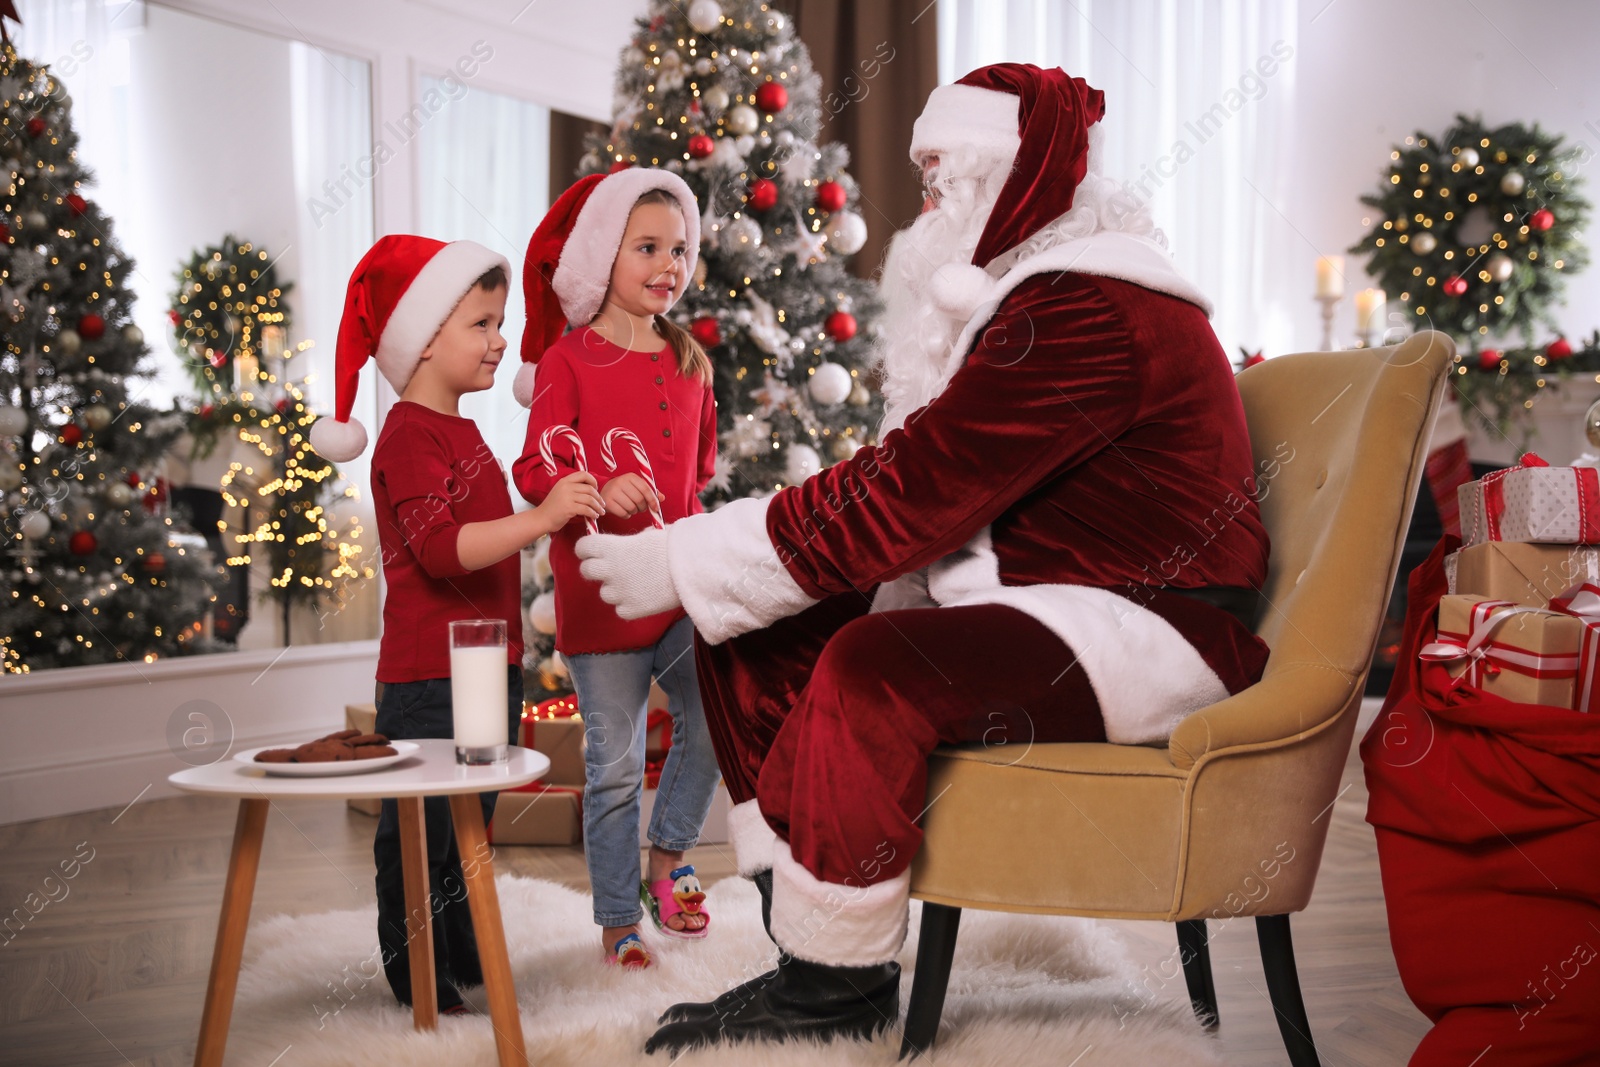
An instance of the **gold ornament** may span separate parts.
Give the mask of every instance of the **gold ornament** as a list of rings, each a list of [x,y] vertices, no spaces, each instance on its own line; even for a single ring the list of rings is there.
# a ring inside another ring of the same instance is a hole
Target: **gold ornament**
[[[1585,415],[1585,431],[1586,437],[1590,444],[1600,448],[1600,399],[1590,406]]]

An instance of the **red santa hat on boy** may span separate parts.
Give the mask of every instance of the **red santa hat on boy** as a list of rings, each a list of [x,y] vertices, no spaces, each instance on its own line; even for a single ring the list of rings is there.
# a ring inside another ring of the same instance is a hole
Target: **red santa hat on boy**
[[[606,175],[591,175],[577,181],[560,196],[532,235],[526,254],[523,281],[527,319],[521,342],[522,365],[513,382],[513,394],[523,406],[531,406],[535,367],[544,352],[560,338],[567,325],[584,326],[600,311],[633,204],[648,191],[663,190],[675,197],[685,221],[687,271],[693,277],[700,239],[699,206],[691,190],[679,176],[667,170],[629,167]]]
[[[912,161],[969,147],[1000,158],[1008,176],[991,211],[971,263],[980,269],[1068,211],[1089,167],[1090,127],[1105,117],[1104,94],[1058,68],[1042,69],[1031,64],[1003,63],[977,69],[953,83],[935,88],[913,128],[911,150]]]
[[[510,281],[511,269],[507,258],[471,240],[445,242],[413,235],[390,235],[379,239],[355,268],[348,286],[346,303],[337,338],[335,415],[318,418],[310,432],[311,446],[324,458],[338,462],[353,460],[365,450],[368,440],[366,429],[351,416],[362,368],[371,357],[397,394],[403,392],[419,363],[421,354],[477,279],[496,266],[502,268]]]

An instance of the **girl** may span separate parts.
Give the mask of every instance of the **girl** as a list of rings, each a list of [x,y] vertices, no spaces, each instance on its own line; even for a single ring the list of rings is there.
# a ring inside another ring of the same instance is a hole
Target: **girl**
[[[547,445],[557,469],[551,474],[544,461],[545,431],[555,426],[575,429],[602,496],[600,531],[627,534],[703,511],[698,496],[714,472],[716,421],[710,361],[698,342],[664,316],[687,288],[698,249],[698,206],[686,183],[669,171],[630,169],[580,180],[558,199],[529,242],[524,281],[528,316],[515,392],[531,409],[524,453],[513,467],[518,490],[534,505],[579,466],[576,448],[560,437]],[[693,867],[684,863],[684,852],[696,843],[720,777],[696,681],[692,624],[682,609],[624,621],[580,572],[573,546],[587,528],[575,519],[553,535],[549,558],[555,577],[556,645],[570,669],[586,733],[585,844],[596,919],[607,960],[634,968],[652,962],[638,933],[645,913],[666,937],[702,939],[710,924]],[[652,676],[669,696],[674,731],[650,822],[648,869],[641,881],[637,843],[645,762],[646,704]],[[615,470],[602,461],[607,434],[620,426],[641,442],[656,484],[652,490],[644,465],[626,443],[614,442]]]

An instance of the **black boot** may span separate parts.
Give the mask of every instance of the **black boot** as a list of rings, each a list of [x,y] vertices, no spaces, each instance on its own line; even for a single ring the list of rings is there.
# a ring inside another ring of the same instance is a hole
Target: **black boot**
[[[898,1019],[899,964],[892,962],[866,967],[842,967],[823,965],[784,955],[770,980],[759,979],[730,993],[742,993],[737,1002],[707,1018],[698,1017],[664,1024],[647,1042],[645,1052],[669,1051],[675,1053],[690,1047],[719,1042],[734,1043],[751,1040],[783,1041],[792,1038],[827,1040],[840,1037],[868,1040]]]
[[[658,1018],[658,1025],[695,1019],[709,1019],[726,1012],[750,997],[753,990],[774,980],[778,971],[774,968],[718,996],[714,1001],[707,1003],[682,1003],[671,1006]],[[771,938],[772,869],[768,868],[754,875],[752,879],[761,897],[763,926]]]

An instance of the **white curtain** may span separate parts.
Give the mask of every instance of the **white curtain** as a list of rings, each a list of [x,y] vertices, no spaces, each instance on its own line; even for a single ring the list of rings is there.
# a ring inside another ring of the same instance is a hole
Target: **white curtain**
[[[420,98],[447,101],[423,121],[418,138],[420,233],[443,240],[472,239],[505,255],[514,269],[503,330],[509,345],[493,389],[462,398],[461,412],[476,422],[487,444],[508,468],[521,451],[526,430],[526,412],[512,400],[510,382],[519,365],[520,340],[524,321],[521,270],[527,242],[549,205],[549,109],[533,103],[464,85],[460,80],[424,77],[419,87]]]
[[[1149,202],[1181,268],[1217,305],[1213,324],[1230,358],[1238,359],[1238,346],[1278,353],[1293,349],[1292,317],[1270,273],[1289,251],[1307,243],[1288,219],[1298,41],[1295,0],[939,0],[939,72],[943,84],[977,67],[1003,61],[1062,67],[1106,93],[1106,171]]]

